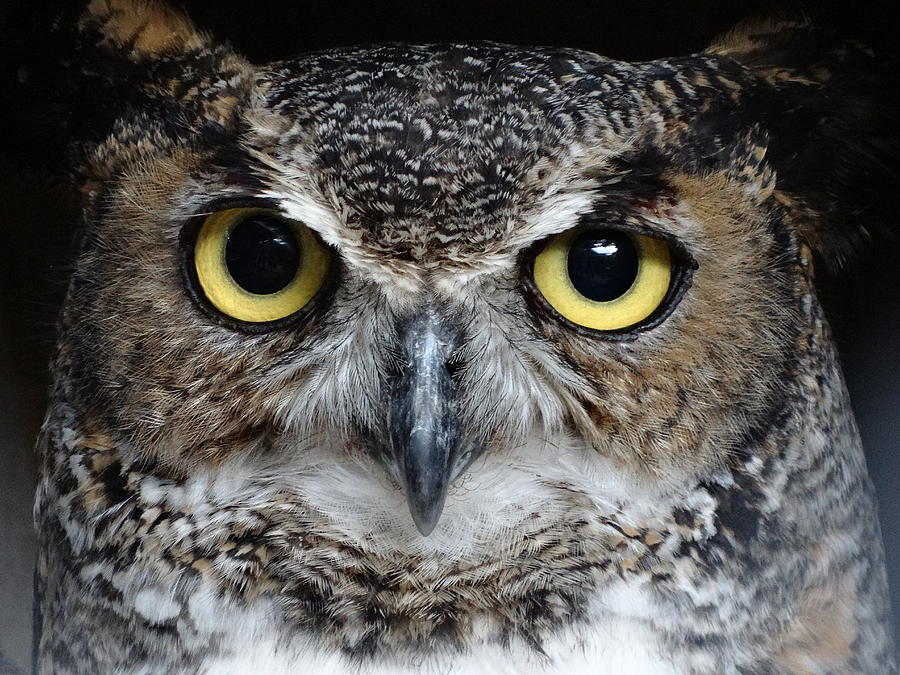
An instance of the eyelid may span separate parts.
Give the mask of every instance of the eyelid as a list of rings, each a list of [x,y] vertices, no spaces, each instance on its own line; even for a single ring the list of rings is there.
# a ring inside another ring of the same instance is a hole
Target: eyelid
[[[644,236],[662,240],[670,246],[670,251],[675,262],[696,271],[699,266],[685,242],[677,236],[663,229],[642,223],[636,223],[631,220],[617,220],[592,213],[582,217],[577,224],[544,237],[534,242],[523,251],[523,256],[520,265],[525,262],[532,262],[548,240],[566,232],[590,229],[610,229]]]
[[[662,240],[670,246],[673,256],[679,264],[688,265],[695,271],[698,266],[686,243],[676,235],[653,224],[649,224],[645,219],[631,209],[625,210],[620,209],[613,209],[612,215],[602,215],[597,212],[591,212],[581,217],[578,223],[571,229],[589,229],[596,228],[617,230],[628,233],[641,235]],[[616,218],[615,211],[623,212],[622,218]],[[537,243],[538,245],[547,238]]]

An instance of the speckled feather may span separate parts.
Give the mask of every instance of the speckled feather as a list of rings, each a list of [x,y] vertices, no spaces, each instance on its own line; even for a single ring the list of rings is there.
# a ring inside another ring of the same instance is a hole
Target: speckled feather
[[[840,260],[871,212],[815,208],[817,198],[855,200],[856,177],[808,184],[784,148],[817,112],[814,92],[850,82],[866,51],[801,24],[746,27],[703,54],[634,65],[574,50],[516,48],[503,45],[377,46],[310,54],[257,69],[157,4],[93,1],[78,30],[86,87],[104,86],[122,102],[109,118],[87,109],[75,160],[85,199],[84,233],[63,317],[50,407],[40,445],[37,672],[284,672],[312,667],[323,673],[679,672],[888,673],[893,660],[880,536],[862,453],[834,350],[812,286],[812,252]],[[263,203],[304,222],[337,252],[336,272],[299,322],[270,333],[243,332],[199,308],[183,289],[180,234],[199,215],[233,203]],[[466,338],[453,358],[459,415],[468,436],[485,450],[451,489],[443,517],[429,538],[412,526],[402,492],[369,451],[366,442],[384,426],[386,379],[396,364],[396,334],[423,301],[439,306]],[[665,319],[647,330],[602,337],[561,320],[541,300],[529,278],[529,252],[544,238],[590,220],[668,238],[694,261],[689,287]],[[782,54],[787,33],[821,56]],[[852,133],[889,137],[880,126]],[[852,148],[859,138],[828,139]]]

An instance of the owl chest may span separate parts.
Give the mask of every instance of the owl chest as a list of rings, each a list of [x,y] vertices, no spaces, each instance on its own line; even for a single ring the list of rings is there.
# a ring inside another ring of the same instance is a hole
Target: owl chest
[[[98,632],[110,633],[124,615],[139,631],[122,633],[123,645],[138,643],[158,672],[265,673],[298,672],[425,675],[431,673],[671,673],[696,671],[692,661],[671,652],[672,637],[689,617],[653,588],[671,582],[673,568],[656,554],[662,551],[642,530],[618,536],[618,547],[612,546],[610,526],[593,518],[577,517],[520,523],[530,534],[505,543],[498,537],[488,544],[504,554],[468,561],[454,554],[478,530],[463,527],[424,540],[399,517],[389,535],[372,541],[356,536],[370,548],[324,537],[327,524],[308,522],[313,516],[292,506],[282,515],[276,496],[248,489],[235,494],[235,480],[227,481],[224,496],[205,483],[170,486],[151,476],[134,475],[132,500],[143,508],[100,508],[67,521],[57,537],[113,554],[72,571],[82,592],[76,598]],[[442,547],[443,555],[368,550],[399,541],[408,551],[423,541]],[[406,513],[392,492],[376,493],[371,501],[386,513]],[[465,523],[473,501],[450,504],[448,523]],[[209,494],[245,506],[229,510],[209,507]]]
[[[469,623],[465,642],[446,643],[440,636],[420,640],[417,644],[396,634],[384,636],[375,649],[342,649],[321,640],[323,636],[283,624],[265,602],[248,611],[235,613],[233,609],[206,605],[209,622],[219,619],[220,637],[216,642],[227,647],[202,659],[201,673],[280,673],[313,672],[328,675],[355,673],[362,675],[445,675],[550,674],[569,675],[615,673],[659,675],[687,672],[696,664],[666,648],[666,632],[659,628],[669,610],[655,605],[650,596],[635,584],[622,581],[591,597],[581,621],[557,628],[543,636],[539,645],[512,629],[503,635],[497,632],[497,620],[476,620]],[[365,627],[361,625],[357,627],[363,644]],[[220,621],[223,616],[229,617],[224,626]]]

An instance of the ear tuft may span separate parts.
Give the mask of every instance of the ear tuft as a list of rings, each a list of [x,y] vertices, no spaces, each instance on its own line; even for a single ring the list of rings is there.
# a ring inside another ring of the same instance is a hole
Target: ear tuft
[[[759,84],[744,105],[752,109],[770,138],[765,160],[776,170],[775,198],[781,203],[809,243],[833,270],[845,266],[860,250],[885,237],[895,239],[900,231],[896,219],[900,181],[900,96],[896,63],[880,58],[859,42],[840,38],[834,31],[819,28],[803,20],[746,21],[712,45],[707,52],[737,61],[755,75]]]
[[[756,57],[760,57],[767,61],[773,61],[772,43],[779,41],[790,43],[796,31],[815,30],[806,18],[787,18],[767,17],[765,18],[752,18],[742,21],[729,31],[721,35],[708,47],[707,52],[732,58],[746,65],[754,63]]]
[[[207,37],[195,29],[191,21],[182,13],[162,3],[151,0],[92,0],[79,21],[78,28],[86,32],[95,31],[101,35],[101,44],[127,53],[132,60],[155,59],[200,49],[208,42]]]
[[[56,15],[49,45],[54,51],[37,50],[47,63],[40,75],[24,82],[17,100],[26,102],[25,110],[38,110],[38,114],[26,115],[25,133],[55,144],[54,164],[59,165],[59,155],[67,155],[66,169],[78,183],[103,180],[116,175],[129,163],[176,146],[196,144],[213,148],[219,137],[234,134],[240,122],[241,106],[253,87],[255,69],[225,42],[219,42],[196,28],[184,14],[154,0],[83,0],[81,7],[66,7]],[[22,142],[23,155],[30,143]]]

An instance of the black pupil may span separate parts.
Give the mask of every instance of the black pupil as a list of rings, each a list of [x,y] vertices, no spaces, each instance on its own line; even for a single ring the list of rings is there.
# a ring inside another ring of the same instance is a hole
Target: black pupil
[[[579,293],[593,301],[606,302],[619,298],[632,286],[637,276],[638,268],[638,252],[632,238],[626,233],[609,229],[590,230],[576,236],[569,250],[567,262],[568,274],[572,284]]]
[[[225,250],[226,265],[231,276],[240,287],[253,294],[271,294],[282,290],[294,279],[301,262],[301,253],[297,238],[289,225],[276,218],[267,216],[248,217],[236,225],[229,235]]]

